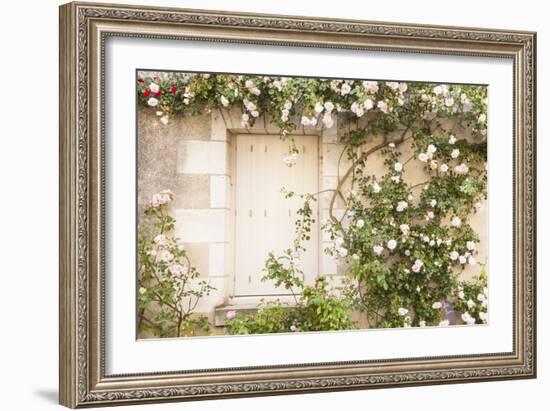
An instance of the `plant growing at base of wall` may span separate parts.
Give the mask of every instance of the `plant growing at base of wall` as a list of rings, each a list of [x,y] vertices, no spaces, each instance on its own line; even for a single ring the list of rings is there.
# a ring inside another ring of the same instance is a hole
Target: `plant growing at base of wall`
[[[229,312],[226,324],[229,334],[247,334],[289,332],[343,330],[357,328],[350,317],[352,305],[352,301],[347,295],[337,288],[329,286],[327,279],[323,276],[317,276],[314,285],[306,285],[303,280],[304,274],[300,267],[300,254],[306,250],[302,244],[310,239],[311,231],[311,226],[315,221],[309,201],[316,201],[313,197],[306,195],[304,205],[297,213],[301,216],[295,223],[296,237],[292,247],[284,251],[282,255],[277,257],[272,253],[268,254],[265,264],[263,281],[273,281],[276,287],[283,287],[291,292],[294,298],[294,304],[284,304],[280,302],[269,302],[263,305],[256,314],[242,315]],[[294,196],[294,192],[288,192],[287,198]]]
[[[173,200],[173,195],[168,189],[154,195],[145,210],[139,224],[138,245],[139,266],[138,271],[138,325],[140,331],[150,330],[158,337],[173,337],[188,336],[209,331],[209,323],[207,317],[196,315],[194,312],[201,298],[210,294],[215,289],[207,282],[200,279],[200,274],[192,265],[182,242],[172,234],[176,220],[169,213],[168,203]]]

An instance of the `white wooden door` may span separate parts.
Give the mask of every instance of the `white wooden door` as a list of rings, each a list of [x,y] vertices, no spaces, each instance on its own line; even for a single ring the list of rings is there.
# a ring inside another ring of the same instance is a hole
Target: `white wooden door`
[[[236,136],[235,201],[235,296],[254,296],[285,295],[290,293],[285,289],[275,287],[272,281],[260,281],[265,274],[263,270],[268,253],[273,251],[277,257],[285,250],[292,247],[295,236],[295,222],[298,217],[296,211],[304,204],[299,198],[284,199],[281,188],[300,193],[314,193],[318,191],[318,167],[319,157],[317,136],[294,136],[300,151],[298,160],[291,168],[283,163],[283,157],[288,154],[289,141],[282,141],[278,135],[256,135],[244,134]],[[307,251],[301,255],[301,263],[307,283],[312,283],[318,271],[319,247],[317,213],[317,204],[313,203],[315,221],[312,237],[306,244]]]

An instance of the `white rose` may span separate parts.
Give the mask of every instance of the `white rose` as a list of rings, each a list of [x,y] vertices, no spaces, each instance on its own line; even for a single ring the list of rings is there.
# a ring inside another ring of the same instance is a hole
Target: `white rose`
[[[478,301],[480,301],[481,302],[486,300],[486,296],[482,293],[479,293],[477,297]]]
[[[405,235],[409,233],[410,228],[408,224],[401,224],[400,226],[400,230],[401,230],[404,235],[405,233]]]
[[[434,154],[437,150],[436,146],[433,145],[433,144],[429,144],[431,145],[428,145],[427,149],[427,153],[432,154]]]
[[[375,245],[373,248],[374,253],[378,255],[380,255],[384,250],[384,248],[380,245]]]
[[[479,319],[483,321],[485,323],[486,323],[488,319],[488,315],[487,312],[485,312],[481,311],[480,313],[479,311]]]
[[[325,110],[329,113],[331,113],[334,109],[334,104],[331,102],[329,101],[324,104],[324,106]]]
[[[467,302],[467,305],[469,309],[473,309],[471,308],[475,307],[475,304],[470,298]]]
[[[374,81],[363,81],[362,84],[364,88],[368,91],[372,93],[376,93],[378,90],[379,89],[378,82]]]
[[[404,201],[399,201],[396,207],[396,211],[401,212],[405,210],[408,206],[408,203]]]
[[[441,322],[440,320],[439,326],[446,327],[444,326],[449,326],[450,322],[449,324],[449,320],[442,320]]]
[[[477,263],[476,259],[472,256],[469,256],[468,259],[468,264],[472,266],[475,266]]]
[[[353,253],[352,258],[354,261],[358,261],[360,259],[359,255],[355,254],[354,255]]]
[[[284,104],[284,108],[288,110],[290,110],[292,107],[292,102],[288,100],[286,100]]]
[[[453,106],[454,102],[454,99],[451,97],[447,97],[449,98],[446,98],[444,102],[445,104],[445,106],[449,107]]]
[[[401,172],[403,168],[403,165],[401,163],[397,162],[394,165],[394,170],[397,172]]]
[[[454,216],[451,220],[451,224],[453,227],[457,227],[457,228],[461,226],[461,220],[458,216]]]
[[[360,228],[364,227],[365,223],[364,220],[360,219],[358,221],[357,219],[356,225],[359,229]]]
[[[471,316],[468,312],[464,312],[461,316],[462,320],[467,324],[470,325],[475,323],[475,319],[472,317]]]
[[[441,309],[442,307],[442,303],[438,301],[432,304],[432,308],[435,309]]]
[[[371,99],[367,99],[363,104],[364,109],[368,111],[374,107],[374,104],[372,100]]]
[[[378,183],[374,183],[372,187],[373,187],[373,192],[375,193],[379,193],[381,191],[381,187]]]
[[[458,295],[459,300],[460,299],[464,299],[464,297],[465,295],[463,290],[460,290],[457,295]]]
[[[153,93],[157,93],[160,89],[159,85],[155,83],[151,83],[149,86],[149,88]]]
[[[461,255],[460,257],[459,255],[459,260],[460,264],[465,264],[466,262],[467,261],[465,256]]]
[[[403,94],[408,88],[407,83],[399,83],[399,89]]]
[[[459,253],[456,251],[452,251],[449,255],[450,259],[453,261],[457,260],[459,256]]]
[[[454,135],[450,135],[448,142],[449,144],[453,145],[455,144],[457,140],[455,136]]]
[[[388,106],[386,102],[381,100],[382,101],[378,101],[377,105],[378,109],[384,113],[388,113]]]
[[[419,326],[421,327],[425,327],[426,325],[426,321],[424,320],[420,320],[419,322]]]
[[[426,153],[420,153],[418,156],[418,160],[422,162],[426,162],[428,161],[428,157]]]
[[[351,90],[350,84],[344,83],[341,88],[340,92],[342,96],[348,95]]]
[[[311,123],[310,119],[308,117],[304,116],[302,116],[301,120],[301,124],[304,126],[309,126]]]
[[[433,88],[433,91],[435,95],[439,95],[442,94],[443,90],[441,86],[438,85]]]
[[[391,89],[395,91],[396,90],[399,88],[399,83],[395,82],[386,82],[385,84]]]
[[[241,126],[243,127],[247,127],[248,125],[249,115],[245,113],[243,113],[241,119]]]
[[[473,241],[468,241],[466,244],[467,249],[471,251],[474,250],[475,250],[476,246],[475,242]]]
[[[330,113],[326,112],[323,117],[323,121],[324,125],[328,128],[331,128],[334,124],[334,122]]]
[[[460,150],[458,149],[453,149],[451,153],[451,157],[453,158],[457,158],[460,154]]]
[[[462,163],[461,164],[455,167],[454,170],[457,174],[465,174],[469,171],[469,167],[466,164]]]
[[[220,98],[220,101],[223,106],[226,107],[229,105],[229,101],[226,97],[222,95]]]
[[[318,101],[315,105],[315,109],[314,107],[316,113],[321,113],[324,109],[323,105],[319,102]]]
[[[148,105],[152,107],[158,106],[159,100],[153,97],[150,97],[147,102]]]
[[[422,269],[423,263],[422,261],[417,259],[411,269],[412,269],[413,272],[417,273]]]
[[[165,125],[168,124],[168,117],[166,116],[162,116],[160,119],[161,123]]]
[[[448,166],[446,164],[442,164],[440,167],[440,171],[444,173],[448,171]]]
[[[430,201],[430,206],[433,207],[435,207],[437,204],[437,200],[433,199]]]
[[[344,248],[340,248],[339,247],[338,252],[341,257],[346,257],[348,253],[348,250]]]
[[[478,122],[485,122],[486,120],[486,116],[485,114],[481,114],[478,119]]]
[[[393,250],[396,248],[397,244],[396,240],[392,239],[388,241],[387,244],[388,249]]]
[[[399,316],[404,316],[408,313],[408,309],[402,307],[398,309],[398,312]]]
[[[139,292],[141,294],[143,294],[147,291],[146,288],[142,287],[140,287]]]

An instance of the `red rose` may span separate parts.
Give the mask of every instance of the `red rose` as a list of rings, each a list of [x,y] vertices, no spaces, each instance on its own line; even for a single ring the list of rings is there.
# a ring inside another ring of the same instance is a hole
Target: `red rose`
[[[157,97],[161,95],[162,94],[162,90],[160,90],[155,93],[155,94]]]
[[[139,76],[138,81],[139,83],[143,83],[144,82],[144,78],[140,77]]]
[[[172,86],[170,90],[172,94],[176,94],[177,90],[178,89],[174,86]]]
[[[151,93],[150,89],[146,89],[143,94],[145,97],[148,97]]]

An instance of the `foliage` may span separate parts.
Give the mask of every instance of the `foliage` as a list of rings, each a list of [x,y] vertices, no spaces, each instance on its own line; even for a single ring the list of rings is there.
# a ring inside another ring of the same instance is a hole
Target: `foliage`
[[[454,303],[455,310],[465,324],[485,324],[488,320],[488,300],[487,273],[483,269],[479,276],[472,281],[464,281],[459,283],[456,296]]]
[[[139,287],[138,293],[139,325],[140,330],[151,330],[156,336],[167,337],[194,335],[198,331],[206,332],[209,328],[209,323],[207,317],[194,315],[194,311],[200,299],[205,296],[209,295],[214,288],[207,282],[199,279],[200,274],[191,264],[189,258],[182,242],[171,234],[176,221],[169,213],[168,204],[173,198],[172,192],[166,190],[153,196],[149,205],[145,208],[143,217],[140,221],[138,245],[139,265],[138,279]]]
[[[326,250],[346,265],[350,282],[346,288],[338,291],[338,302],[364,313],[373,327],[389,327],[445,325],[441,310],[445,303],[454,301],[459,286],[465,294],[480,291],[478,282],[459,282],[459,276],[467,265],[475,266],[479,237],[469,223],[471,215],[479,210],[487,194],[487,90],[486,86],[278,77],[268,76],[140,73],[138,79],[138,97],[140,104],[155,109],[162,123],[177,115],[192,115],[207,111],[236,107],[241,109],[242,127],[251,127],[260,116],[268,117],[281,131],[281,137],[286,138],[299,127],[333,127],[337,119],[339,131],[338,143],[343,147],[342,160],[352,165],[338,176],[337,188],[314,193],[301,193],[304,199],[294,244],[280,256],[268,255],[265,279],[292,291],[296,298],[296,309],[269,305],[254,318],[234,318],[235,330],[266,329],[260,320],[268,320],[271,309],[274,318],[280,318],[280,329],[287,330],[295,320],[295,313],[319,300],[313,295],[327,295],[320,285],[308,286],[303,283],[304,274],[299,267],[300,256],[310,235],[312,217],[310,203],[324,196],[330,196],[329,218],[322,225],[334,244]],[[384,157],[385,173],[372,175],[371,158],[374,154]],[[421,166],[424,176],[422,181],[409,181],[407,170]],[[299,159],[299,151],[292,143],[284,163],[291,165]],[[336,217],[335,208],[337,200],[344,204],[344,214]],[[467,312],[483,322],[480,306]],[[301,330],[308,323],[301,317]],[[458,300],[457,309],[465,309]]]

